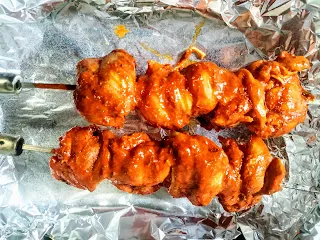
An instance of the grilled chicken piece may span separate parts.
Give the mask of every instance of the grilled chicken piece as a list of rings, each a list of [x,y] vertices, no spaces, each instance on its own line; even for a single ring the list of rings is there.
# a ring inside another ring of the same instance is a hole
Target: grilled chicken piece
[[[232,127],[242,122],[251,122],[251,117],[245,115],[251,108],[248,96],[246,94],[241,80],[232,72],[224,68],[220,68],[212,62],[198,62],[190,65],[181,71],[187,79],[187,83],[188,89],[191,93],[193,98],[192,116],[197,117],[200,115],[209,114],[211,123],[220,127]]]
[[[285,176],[285,168],[280,159],[272,157],[267,147],[261,138],[252,135],[251,138],[247,144],[239,145],[232,139],[220,139],[223,145],[223,148],[229,158],[229,162],[228,171],[225,177],[225,181],[226,185],[219,195],[218,194],[220,202],[226,211],[233,212],[237,212],[245,210],[260,202],[263,194],[272,194],[281,190],[281,185],[282,181]]]
[[[304,121],[306,117],[308,102],[313,99],[313,96],[305,91],[301,85],[297,73],[310,67],[308,60],[302,56],[295,56],[283,51],[275,61],[257,61],[249,65],[246,70],[242,69],[237,74],[243,76],[250,98],[253,104],[253,111],[250,113],[254,120],[251,124],[248,124],[250,130],[262,138],[277,137],[290,132],[293,129],[300,123]]]
[[[119,189],[142,194],[148,194],[159,189],[158,184],[162,183],[166,179],[170,172],[171,167],[173,163],[173,158],[170,149],[166,146],[161,145],[161,143],[156,141],[152,141],[146,133],[135,133],[128,136],[124,136],[114,141],[110,148],[113,155],[112,164],[112,175],[110,179]]]
[[[170,139],[168,143],[172,146],[175,157],[175,163],[172,167],[171,182],[170,181],[169,193],[174,197],[186,197],[195,205],[208,205],[212,200],[224,187],[224,178],[226,174],[228,159],[223,150],[216,145],[210,140],[204,137],[196,135],[197,136],[191,136],[187,134],[177,133],[177,135]]]
[[[60,147],[52,151],[54,155],[50,158],[50,166],[53,176],[57,179],[65,182],[78,188],[87,189],[91,191],[95,190],[96,186],[104,179],[109,176],[109,167],[111,156],[107,146],[110,140],[114,137],[112,133],[108,131],[102,133],[97,127],[75,127],[70,130],[64,136],[60,138]],[[100,145],[102,141],[104,145]]]
[[[104,57],[102,58],[90,58],[80,61],[77,66],[77,84],[76,89],[74,92],[74,101],[77,109],[89,122],[101,125],[117,127],[120,127],[124,124],[125,118],[136,106],[136,84],[135,61],[133,57],[123,50],[119,49],[113,51]]]
[[[180,129],[189,123],[192,112],[192,96],[186,88],[186,81],[183,75],[167,64],[163,65],[153,61],[149,61],[147,73],[138,79],[138,83],[139,101],[138,108],[143,117],[152,125],[158,127],[162,127],[170,129]]]

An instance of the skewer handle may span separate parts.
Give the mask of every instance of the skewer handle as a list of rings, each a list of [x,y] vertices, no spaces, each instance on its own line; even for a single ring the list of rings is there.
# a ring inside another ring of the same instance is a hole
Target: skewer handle
[[[23,150],[24,139],[22,137],[13,135],[5,134],[1,134],[0,137],[0,154],[7,155],[17,156],[21,154]]]
[[[44,147],[40,146],[30,145],[24,143],[24,139],[20,136],[13,135],[7,134],[0,134],[0,154],[7,155],[16,156],[20,155],[23,151],[24,150],[40,152],[48,153],[52,153],[52,148]]]
[[[21,89],[22,89],[22,85],[21,80],[22,82],[22,77],[19,75],[18,75],[11,73],[0,73],[0,93],[9,94],[16,94],[20,93]]]

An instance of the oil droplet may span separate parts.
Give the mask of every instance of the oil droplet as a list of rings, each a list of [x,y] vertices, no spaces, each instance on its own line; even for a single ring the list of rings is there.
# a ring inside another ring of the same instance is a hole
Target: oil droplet
[[[115,34],[120,38],[126,37],[124,36],[129,32],[128,28],[127,30],[125,25],[117,25],[119,26],[115,26],[114,31]]]
[[[144,43],[140,43],[143,48],[152,53],[156,56],[160,58],[167,59],[165,60],[172,61],[173,59],[173,57],[171,55],[167,54],[161,54],[161,53],[154,49],[153,49]]]
[[[205,19],[204,19],[197,25],[196,26],[195,31],[192,41],[191,45],[192,47],[195,43],[197,39],[201,32],[201,30],[203,26],[205,23]]]

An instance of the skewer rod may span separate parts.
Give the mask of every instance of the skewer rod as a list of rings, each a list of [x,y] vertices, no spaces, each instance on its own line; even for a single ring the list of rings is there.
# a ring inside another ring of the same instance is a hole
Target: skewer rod
[[[38,83],[34,83],[24,82],[23,84],[22,82],[22,87],[25,88],[33,88],[50,89],[63,90],[72,91],[76,89],[76,85],[64,84],[56,84]]]
[[[52,148],[50,148],[39,146],[31,145],[27,144],[23,144],[22,148],[23,150],[34,151],[47,153],[51,153],[52,152]]]

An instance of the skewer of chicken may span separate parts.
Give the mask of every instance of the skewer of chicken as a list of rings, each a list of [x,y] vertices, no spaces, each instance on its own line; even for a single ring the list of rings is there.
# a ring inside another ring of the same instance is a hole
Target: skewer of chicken
[[[192,117],[199,117],[206,122],[206,127],[213,128],[233,127],[241,123],[248,125],[250,130],[262,138],[276,137],[289,132],[306,117],[308,101],[312,100],[312,96],[302,88],[297,73],[310,67],[308,60],[301,56],[295,56],[283,51],[275,61],[257,61],[234,73],[211,62],[200,62],[188,64],[188,57],[194,51],[203,55],[204,53],[195,48],[187,50],[185,54],[176,66],[149,61],[147,72],[136,81],[135,60],[130,54],[123,50],[115,50],[102,58],[91,58],[80,61],[77,66],[77,83],[74,93],[74,102],[80,113],[90,122],[101,125],[120,127],[124,124],[125,118],[132,110],[137,109],[142,116],[153,126],[176,130],[180,129],[189,123]],[[68,86],[64,89],[74,89]],[[43,88],[51,84],[45,84]]]
[[[176,198],[187,197],[194,205],[207,206],[217,195],[225,210],[235,212],[247,209],[260,201],[263,194],[271,194],[281,190],[281,183],[285,175],[285,169],[279,158],[273,158],[264,142],[259,138],[253,135],[247,144],[238,144],[234,139],[220,139],[223,145],[223,150],[206,137],[196,135],[192,136],[184,133],[177,133],[167,139],[160,141],[151,140],[147,134],[138,132],[131,135],[126,135],[119,138],[114,136],[110,131],[102,130],[94,126],[87,127],[75,127],[68,131],[60,140],[60,147],[51,151],[53,155],[50,160],[50,167],[53,175],[56,179],[79,188],[93,191],[102,180],[108,179],[119,189],[130,193],[149,194],[156,191],[161,187],[166,187],[170,195]],[[20,140],[15,142],[20,155],[23,148],[31,149],[29,145],[25,146]],[[0,151],[12,141],[2,137],[0,143]]]

